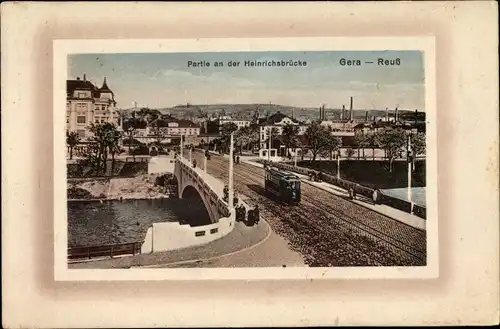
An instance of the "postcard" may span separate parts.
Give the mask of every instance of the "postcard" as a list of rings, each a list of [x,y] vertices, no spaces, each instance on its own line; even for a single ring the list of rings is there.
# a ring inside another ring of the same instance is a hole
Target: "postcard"
[[[67,199],[55,198],[55,280],[124,280],[330,278],[434,278],[438,276],[438,229],[436,173],[435,39],[431,37],[352,38],[331,38],[136,40],[54,40],[54,113],[55,191]]]

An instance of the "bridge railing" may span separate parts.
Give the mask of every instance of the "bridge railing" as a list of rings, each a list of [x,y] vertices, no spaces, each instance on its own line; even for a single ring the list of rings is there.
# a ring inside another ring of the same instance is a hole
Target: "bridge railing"
[[[114,244],[102,245],[98,245],[83,247],[78,247],[68,248],[68,259],[72,260],[81,259],[91,259],[97,257],[104,257],[108,256],[111,257],[125,255],[132,255],[141,254],[141,247],[143,242],[133,242],[129,243]]]

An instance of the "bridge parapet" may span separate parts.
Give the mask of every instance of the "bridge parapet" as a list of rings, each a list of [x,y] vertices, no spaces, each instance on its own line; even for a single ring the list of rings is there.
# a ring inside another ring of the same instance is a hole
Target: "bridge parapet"
[[[224,182],[210,175],[203,170],[197,167],[194,169],[187,159],[177,159],[175,161],[174,175],[177,177],[180,198],[187,189],[196,190],[203,202],[207,210],[210,217],[211,224],[207,225],[199,226],[182,225],[177,222],[155,223],[147,231],[145,240],[141,249],[142,253],[147,253],[170,250],[205,244],[220,238],[228,234],[233,230],[236,216],[234,207],[229,207],[228,203],[223,200],[224,192]]]

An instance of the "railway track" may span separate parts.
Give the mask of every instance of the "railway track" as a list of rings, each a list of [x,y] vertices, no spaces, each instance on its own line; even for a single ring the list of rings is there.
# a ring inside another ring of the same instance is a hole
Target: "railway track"
[[[284,206],[270,199],[263,195],[263,170],[246,164],[235,165],[235,187],[238,192],[244,194],[263,206],[262,214],[271,219],[268,221],[276,232],[288,238],[292,247],[303,254],[309,266],[424,266],[426,262],[425,241],[425,232],[404,224],[317,188],[303,185],[302,192],[302,203],[294,207]],[[214,156],[209,164],[208,171],[222,179],[227,180],[227,160],[221,157]],[[351,211],[352,215],[345,213]]]

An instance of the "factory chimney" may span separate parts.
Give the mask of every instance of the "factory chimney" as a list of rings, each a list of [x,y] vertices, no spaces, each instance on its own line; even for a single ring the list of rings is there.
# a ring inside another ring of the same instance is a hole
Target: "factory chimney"
[[[350,100],[350,121],[353,121],[353,98],[351,95]]]
[[[395,111],[395,116],[394,121],[397,122],[398,122],[398,109],[396,106]]]
[[[365,115],[365,122],[368,122],[368,110],[366,110]]]
[[[343,103],[342,107],[341,116],[341,121],[345,120],[344,119],[345,106]]]
[[[389,114],[387,106],[386,109],[386,116],[385,121],[388,122],[389,122]]]
[[[415,112],[415,126],[417,126],[418,120],[418,109],[416,109]]]

